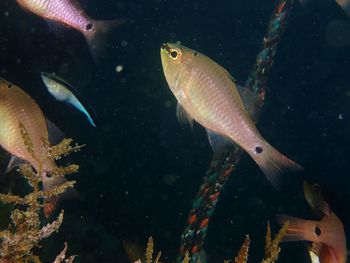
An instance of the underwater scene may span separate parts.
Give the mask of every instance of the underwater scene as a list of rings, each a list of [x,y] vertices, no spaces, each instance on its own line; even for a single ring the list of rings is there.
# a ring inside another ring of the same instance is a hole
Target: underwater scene
[[[116,1],[104,0],[0,0],[0,262],[151,263],[164,262],[215,263],[219,262],[346,263],[348,256],[347,240],[350,224],[350,77],[350,0],[195,1],[191,0]]]

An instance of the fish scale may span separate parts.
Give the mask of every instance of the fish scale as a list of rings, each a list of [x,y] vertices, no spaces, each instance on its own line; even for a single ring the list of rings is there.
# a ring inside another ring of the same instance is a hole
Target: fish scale
[[[44,150],[41,138],[48,138],[47,128],[43,114],[35,102],[25,93],[17,87],[13,85],[9,89],[6,85],[6,82],[2,81],[0,83],[0,92],[5,95],[1,99],[0,113],[1,119],[3,123],[0,126],[1,131],[0,134],[0,144],[9,152],[33,164],[34,168],[38,170],[38,164],[27,150],[22,141],[19,126],[20,121],[24,125],[32,141],[34,149],[35,156],[39,157],[43,155],[43,150]],[[46,161],[46,166],[51,166],[50,161]]]
[[[207,86],[199,96],[193,96],[193,101],[198,101],[195,106],[202,114],[198,116],[198,122],[202,122],[208,125],[206,127],[214,131],[227,134],[232,139],[234,138],[237,143],[241,145],[245,145],[253,140],[253,145],[261,138],[256,138],[256,130],[254,124],[248,119],[248,114],[243,107],[243,103],[239,97],[235,99],[234,95],[239,96],[235,91],[232,82],[227,81],[228,79],[225,73],[216,69],[215,65],[209,65],[207,70],[199,69],[200,72],[209,72],[196,75],[195,73],[192,79],[197,79],[198,83],[191,83],[190,89],[194,90],[192,94],[198,93],[195,91],[199,91],[198,87],[203,87]],[[216,119],[215,123],[208,123],[206,118],[209,115],[211,119]],[[207,108],[207,114],[203,114],[203,109]],[[213,109],[207,106],[213,103]],[[247,140],[247,134],[250,134],[250,140]],[[242,127],[239,129],[236,127]],[[242,136],[243,133],[246,136]]]
[[[41,176],[44,192],[54,186],[63,184],[67,180],[62,176],[47,177],[47,174],[51,173],[56,168],[56,164],[52,159],[48,158],[48,154],[42,139],[48,140],[48,129],[44,115],[37,103],[25,92],[17,86],[11,84],[4,79],[0,79],[0,143],[1,147],[12,155],[12,157],[8,168],[12,169],[18,158],[31,164],[37,172],[41,172]],[[44,212],[47,217],[53,212],[58,203],[60,196],[45,198]],[[33,146],[33,151],[35,159],[28,150],[23,140],[20,128],[20,123],[23,124]]]
[[[76,0],[17,0],[17,2],[22,8],[39,16],[49,21],[57,22],[57,23],[76,30],[83,34],[89,46],[91,52],[96,62],[100,60],[101,56],[106,54],[105,50],[108,32],[125,22],[125,20],[121,19],[105,21],[95,20],[89,17],[80,6]]]
[[[260,134],[256,128],[244,104],[240,94],[236,87],[234,80],[224,68],[203,54],[188,48],[180,44],[168,43],[161,46],[161,58],[165,77],[171,90],[184,110],[188,115],[186,119],[196,121],[207,129],[209,140],[214,150],[219,150],[227,140],[228,138],[243,148],[254,160],[259,166],[267,177],[276,188],[280,188],[279,177],[283,170],[302,170],[300,166],[279,152],[266,141]],[[251,97],[250,102],[246,97],[247,108],[250,109],[255,106]],[[219,139],[223,137],[227,139]]]
[[[67,0],[57,0],[53,1],[41,0],[16,0],[23,8],[28,9],[33,12],[47,19],[62,23],[69,27],[73,28],[80,31],[84,31],[86,27],[90,20],[86,14],[82,10],[80,6],[76,2]]]

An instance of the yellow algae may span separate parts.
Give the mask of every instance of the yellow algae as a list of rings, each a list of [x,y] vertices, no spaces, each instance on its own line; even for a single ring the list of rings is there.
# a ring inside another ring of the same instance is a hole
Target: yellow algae
[[[74,186],[75,181],[68,181],[61,185],[53,187],[46,191],[41,190],[41,171],[35,171],[31,165],[27,164],[22,164],[18,170],[20,174],[24,177],[32,188],[31,192],[22,197],[8,194],[0,194],[0,202],[7,203],[13,205],[14,209],[11,213],[11,222],[7,228],[0,232],[0,262],[13,263],[21,262],[25,263],[29,262],[40,263],[40,258],[34,254],[33,249],[41,247],[38,245],[43,239],[48,237],[58,231],[63,221],[64,215],[63,209],[56,219],[45,225],[42,224],[40,215],[44,199],[50,197],[63,193],[66,189]],[[64,140],[56,146],[50,147],[55,158],[66,155],[73,151],[80,149],[80,146],[70,146],[72,141],[70,138],[69,140]],[[24,144],[28,152],[34,156],[33,145],[26,129],[22,122],[19,126]],[[74,257],[65,258],[65,254],[67,248],[65,243],[65,247],[53,263],[66,262],[73,262]],[[58,168],[62,176],[72,172],[77,172],[79,166],[75,165]],[[40,158],[48,158],[48,156],[40,156]]]
[[[246,235],[245,239],[241,248],[238,253],[238,254],[235,258],[235,263],[247,263],[248,261],[248,255],[249,251],[250,241],[249,235]]]
[[[265,245],[265,258],[260,263],[275,263],[278,259],[279,254],[281,249],[280,249],[279,245],[285,235],[288,228],[288,222],[286,222],[278,232],[273,240],[271,236],[271,230],[268,222],[267,227]],[[245,239],[237,255],[234,260],[224,260],[224,263],[228,263],[232,262],[237,263],[248,263],[248,258],[250,243],[250,239],[249,235],[246,235]],[[148,240],[147,246],[145,254],[146,259],[145,263],[161,263],[160,260],[161,253],[159,251],[156,258],[153,261],[154,245],[153,239],[151,236]],[[190,263],[190,257],[188,252],[186,252],[182,263]],[[142,263],[141,259],[138,260],[133,263]],[[199,261],[195,263],[200,263]]]
[[[289,223],[287,222],[286,222],[275,236],[274,240],[272,240],[271,236],[271,232],[269,223],[268,222],[267,229],[266,239],[265,250],[265,258],[260,262],[265,263],[273,263],[277,261],[281,249],[280,249],[279,245],[285,235],[288,228]]]

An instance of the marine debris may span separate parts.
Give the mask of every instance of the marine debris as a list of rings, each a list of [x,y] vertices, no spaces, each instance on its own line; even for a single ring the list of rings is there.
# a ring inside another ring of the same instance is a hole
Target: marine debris
[[[182,234],[180,249],[180,253],[177,262],[182,262],[186,251],[190,254],[192,263],[196,263],[200,260],[201,252],[207,233],[208,226],[213,215],[221,192],[240,159],[242,151],[237,145],[214,156],[213,157],[201,186],[193,201],[191,209],[188,216],[187,225]],[[267,81],[269,73],[271,69],[278,44],[286,27],[287,21],[292,9],[294,0],[279,0],[276,5],[268,25],[267,33],[264,36],[262,49],[257,56],[256,62],[246,83],[245,88],[257,93],[259,98],[259,104],[256,111],[255,122],[257,120],[265,99]]]
[[[18,171],[27,181],[32,188],[31,192],[24,196],[20,196],[8,194],[0,194],[0,202],[11,204],[16,208],[11,213],[11,222],[6,230],[0,232],[0,262],[8,263],[27,262],[32,262],[37,263],[41,262],[39,257],[33,253],[33,249],[40,247],[40,242],[54,233],[58,231],[62,223],[64,216],[63,209],[59,214],[57,218],[50,223],[43,225],[41,214],[45,199],[54,197],[63,193],[69,188],[74,187],[75,181],[68,181],[61,185],[53,187],[46,191],[41,190],[41,170],[35,171],[30,164],[23,164],[19,167]],[[50,146],[49,142],[45,142],[48,154],[45,158],[59,159],[68,154],[79,150],[82,146],[72,145],[72,139],[65,139],[56,146]],[[22,138],[28,152],[33,153],[33,144],[23,123],[19,123],[19,128],[21,131]],[[50,176],[65,175],[78,172],[79,165],[72,164],[65,167],[58,167],[56,171]],[[54,263],[65,262],[73,262],[74,256],[70,257],[66,259],[65,255],[67,247],[65,243],[65,247],[55,260]]]

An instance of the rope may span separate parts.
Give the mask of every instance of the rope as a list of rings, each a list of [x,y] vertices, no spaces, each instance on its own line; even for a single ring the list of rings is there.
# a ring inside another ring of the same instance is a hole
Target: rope
[[[193,202],[187,221],[187,225],[182,235],[181,241],[180,254],[178,258],[178,262],[183,262],[186,251],[189,253],[191,263],[205,262],[205,256],[202,250],[207,232],[208,226],[213,215],[221,192],[226,182],[234,171],[242,153],[242,149],[237,146],[214,155],[203,182]],[[286,27],[287,20],[291,12],[294,0],[280,0],[277,3],[272,14],[268,27],[267,32],[263,40],[263,48],[257,56],[255,64],[246,82],[245,87],[255,92],[259,95],[259,103],[257,116],[259,115],[264,102],[268,77],[273,64],[273,60],[276,52],[277,46]]]

